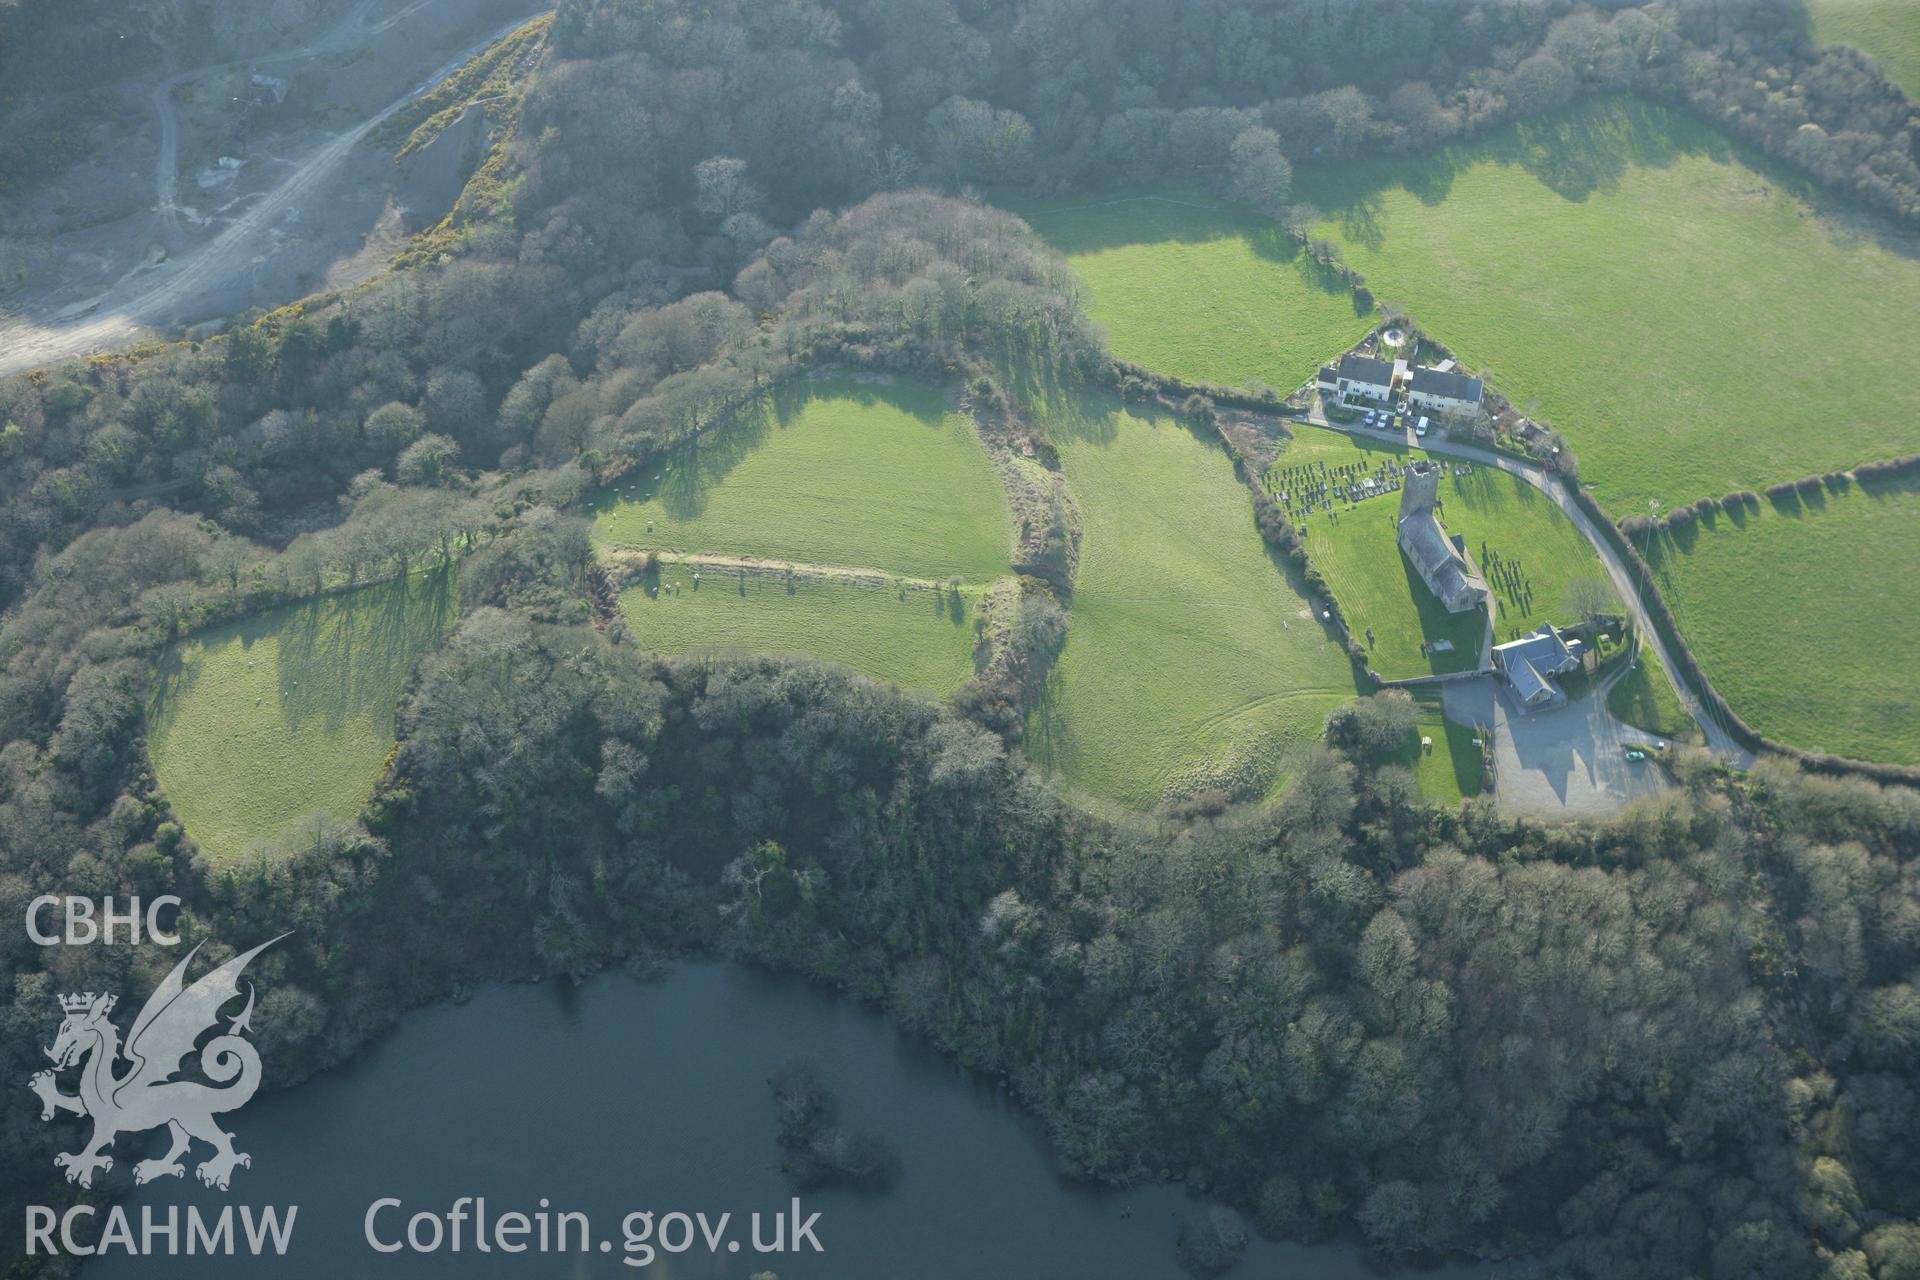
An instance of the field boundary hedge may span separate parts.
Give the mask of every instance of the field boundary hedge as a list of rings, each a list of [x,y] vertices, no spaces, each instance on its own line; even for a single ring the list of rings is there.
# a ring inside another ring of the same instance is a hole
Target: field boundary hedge
[[[1366,649],[1358,644],[1329,583],[1315,566],[1296,527],[1260,487],[1257,460],[1248,457],[1240,442],[1223,428],[1214,410],[1223,403],[1232,408],[1284,417],[1288,411],[1284,397],[1272,392],[1266,394],[1217,388],[1154,372],[1118,359],[1113,364],[1124,398],[1146,391],[1165,408],[1191,421],[1203,421],[1232,457],[1237,474],[1250,493],[1256,528],[1265,544],[1299,571],[1310,593],[1308,603],[1324,611],[1337,626],[1346,654],[1358,674],[1380,689],[1389,682],[1371,667]]]
[[[1621,526],[1637,519],[1650,530],[1654,525],[1644,517],[1629,517],[1619,522],[1609,515],[1584,485],[1577,482],[1569,487],[1573,497],[1638,577],[1637,588],[1651,620],[1676,659],[1677,675],[1744,748],[1782,755],[1819,771],[1832,774],[1856,774],[1878,782],[1920,786],[1920,767],[1870,761],[1809,750],[1769,738],[1741,717],[1709,680],[1684,635],[1645,558]],[[1920,468],[1920,455],[1909,455],[1890,464],[1866,464],[1880,468],[1874,475],[1885,475]],[[1744,491],[1728,498],[1744,497]]]
[[[1856,774],[1883,783],[1920,786],[1920,768],[1807,750],[1767,737],[1738,714],[1706,675],[1655,580],[1651,568],[1623,526],[1654,528],[1645,516],[1632,516],[1617,520],[1602,507],[1585,485],[1576,479],[1568,487],[1574,499],[1637,576],[1640,594],[1649,616],[1676,658],[1677,676],[1745,749],[1780,754],[1823,773]],[[1260,506],[1264,496],[1248,475],[1243,457],[1230,436],[1220,433],[1253,493],[1256,523],[1266,541],[1300,568],[1310,587],[1320,593],[1346,639],[1348,654],[1358,669],[1377,684],[1385,683],[1352,639],[1352,633],[1328,585],[1315,567],[1290,522],[1275,508],[1271,518],[1278,521],[1283,541],[1274,541]],[[1114,371],[1124,387],[1129,379],[1152,390],[1164,403],[1199,395],[1217,405],[1285,417],[1291,412],[1283,395],[1214,386],[1156,373],[1125,361],[1114,360]],[[1775,501],[1807,487],[1882,481],[1920,472],[1920,453],[1866,463],[1845,472],[1815,474],[1766,489]],[[1706,498],[1667,514],[1658,526],[1668,530],[1715,509],[1732,506],[1758,509],[1759,496],[1740,489],[1718,498]]]

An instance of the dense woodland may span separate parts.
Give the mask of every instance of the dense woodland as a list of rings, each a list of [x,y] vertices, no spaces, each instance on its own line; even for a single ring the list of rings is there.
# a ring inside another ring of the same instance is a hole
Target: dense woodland
[[[1380,754],[1406,709],[1387,697],[1357,705],[1277,807],[1133,829],[1077,812],[1027,773],[1003,691],[937,707],[807,663],[657,659],[590,615],[584,497],[597,481],[764,402],[782,380],[826,362],[950,377],[1016,429],[1032,402],[1114,374],[1069,273],[1015,218],[953,194],[972,184],[1028,191],[1196,178],[1284,214],[1291,163],[1422,147],[1591,92],[1630,89],[1681,102],[1833,186],[1906,219],[1916,217],[1913,106],[1852,53],[1811,49],[1786,5],[1603,6],[1475,0],[1390,4],[740,2],[567,0],[519,121],[511,196],[451,259],[144,358],[88,361],[0,384],[0,908],[17,920],[36,893],[182,895],[211,952],[297,929],[262,960],[258,1038],[278,1085],[339,1063],[408,1007],[470,984],[713,949],[845,987],[1019,1093],[1082,1178],[1186,1177],[1278,1237],[1359,1236],[1392,1258],[1533,1252],[1570,1277],[1920,1277],[1920,794],[1765,762],[1743,781],[1683,758],[1681,790],[1608,824],[1555,827],[1421,805],[1411,777]],[[215,869],[174,822],[145,757],[144,710],[161,653],[184,630],[288,598],[460,556],[464,620],[406,697],[399,747],[359,826],[320,832],[273,866]],[[59,991],[147,988],[173,957],[138,948],[43,950],[4,930],[0,1078],[31,1074]],[[14,1241],[20,1201],[72,1193],[44,1176],[69,1131],[14,1105],[0,1110],[0,1241]],[[46,11],[12,9],[16,55]]]

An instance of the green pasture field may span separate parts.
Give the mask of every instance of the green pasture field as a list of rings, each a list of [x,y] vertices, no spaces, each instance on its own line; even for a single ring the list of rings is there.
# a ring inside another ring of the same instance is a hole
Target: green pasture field
[[[1707,677],[1742,717],[1767,736],[1803,748],[1896,763],[1920,764],[1920,629],[1912,625],[1914,590],[1920,575],[1920,484],[1909,481],[1824,495],[1809,505],[1763,503],[1761,512],[1735,521],[1724,514],[1658,539],[1645,549],[1660,585]]]
[[[1920,92],[1920,6],[1909,0],[1809,0],[1808,7],[1814,38],[1822,44],[1851,44],[1878,60],[1911,97]]]
[[[230,863],[258,848],[269,852],[297,838],[313,814],[334,825],[352,819],[366,801],[394,742],[394,711],[417,658],[433,648],[455,621],[457,592],[451,575],[437,571],[284,606],[180,641],[167,655],[149,713],[148,742],[156,773],[187,833],[217,862]]]
[[[1456,806],[1462,798],[1479,795],[1484,785],[1484,758],[1480,747],[1473,745],[1476,729],[1456,723],[1444,717],[1438,697],[1416,699],[1416,733],[1401,761],[1412,771],[1424,800],[1450,808]],[[1418,745],[1421,736],[1432,738],[1433,748],[1425,751]]]
[[[1896,351],[1920,298],[1920,261],[1911,242],[1741,149],[1701,121],[1632,99],[1598,99],[1428,155],[1298,167],[1294,196],[1326,215],[1316,233],[1336,239],[1377,298],[1398,303],[1521,406],[1566,431],[1601,502],[1617,516],[1643,510],[1651,497],[1669,506],[1920,449],[1920,386]],[[1233,215],[1138,199],[1116,206],[1045,206],[1023,212],[1077,266],[1118,353],[1176,372],[1232,384],[1250,376],[1294,386],[1360,329],[1301,301],[1316,296],[1297,263],[1257,247],[1271,233],[1250,214]],[[1186,328],[1211,315],[1219,326],[1184,355]],[[1196,244],[1225,263],[1217,271],[1196,260]],[[1321,308],[1347,306],[1329,294]]]
[[[1862,215],[1842,210],[1690,117],[1627,98],[1590,102],[1424,158],[1302,169],[1296,194],[1321,210],[1377,296],[1396,300],[1525,410],[1532,409],[1568,434],[1599,500],[1617,516],[1641,510],[1650,498],[1672,505],[1920,448],[1920,385],[1897,359],[1874,357],[1920,302],[1920,258]]]
[[[595,533],[601,545],[749,556],[821,565],[874,568],[910,576],[985,583],[1006,570],[1011,548],[1011,515],[1004,487],[967,419],[949,410],[942,392],[905,380],[890,385],[843,379],[787,385],[762,412],[659,460],[600,498]]]
[[[1134,810],[1151,809],[1169,796],[1224,783],[1245,794],[1267,791],[1286,775],[1290,753],[1317,739],[1328,711],[1357,693],[1351,666],[1257,535],[1248,496],[1223,448],[1165,415],[1142,417],[1102,397],[1049,407],[1044,418],[1082,512],[1083,543],[1066,644],[1051,673],[1047,697],[1028,719],[1028,756],[1080,796]]]
[[[1358,340],[1369,329],[1370,318],[1356,313],[1345,284],[1329,279],[1273,221],[1202,196],[1149,194],[1101,201],[1014,206],[1044,239],[1066,256],[1087,287],[1090,317],[1107,328],[1115,356],[1188,380],[1233,385],[1255,378],[1283,392],[1310,377],[1320,363]]]
[[[786,578],[702,566],[697,589],[688,566],[668,565],[646,583],[622,591],[619,602],[637,643],[663,653],[735,649],[766,653],[796,653],[840,663],[864,675],[935,696],[949,694],[974,673],[975,636],[973,618],[980,588],[964,588],[959,592],[875,585],[811,577]]]
[[[1317,509],[1307,513],[1299,503],[1299,468],[1311,479],[1323,463],[1331,476],[1353,467],[1361,475],[1375,475],[1384,464],[1406,465],[1410,452],[1398,444],[1299,424],[1264,480],[1268,490],[1286,494],[1296,503],[1289,517],[1303,530],[1310,559],[1327,581],[1357,639],[1365,646],[1368,627],[1374,631],[1368,662],[1383,678],[1398,679],[1472,669],[1477,663],[1486,628],[1485,613],[1450,614],[1442,608],[1398,547],[1396,536],[1400,492],[1384,490],[1351,506],[1338,500],[1332,513]],[[1456,462],[1420,451],[1446,469],[1439,486],[1443,525],[1464,537],[1470,554],[1486,574],[1495,601],[1495,639],[1498,643],[1550,621],[1564,625],[1578,620],[1569,593],[1576,582],[1606,582],[1605,570],[1589,543],[1551,500],[1517,477],[1474,463],[1469,474],[1455,475]],[[1422,653],[1423,643],[1452,641],[1451,652]]]
[[[1634,667],[1614,683],[1608,692],[1607,707],[1612,714],[1624,723],[1670,738],[1683,737],[1697,728],[1673,688],[1658,657],[1650,647],[1643,645],[1636,656]]]

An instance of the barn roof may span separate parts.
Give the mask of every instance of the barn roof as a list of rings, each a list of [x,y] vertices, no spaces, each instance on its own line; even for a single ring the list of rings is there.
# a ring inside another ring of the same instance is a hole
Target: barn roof
[[[1338,369],[1339,376],[1353,381],[1382,386],[1391,385],[1392,366],[1386,362],[1369,357],[1349,354],[1341,358]]]
[[[1477,402],[1482,394],[1482,381],[1477,378],[1421,366],[1414,373],[1411,386],[1413,392],[1455,400]]]
[[[1531,701],[1538,692],[1553,692],[1546,677],[1560,674],[1577,664],[1574,650],[1557,629],[1549,622],[1535,632],[1497,646],[1493,650],[1496,663],[1524,700]]]

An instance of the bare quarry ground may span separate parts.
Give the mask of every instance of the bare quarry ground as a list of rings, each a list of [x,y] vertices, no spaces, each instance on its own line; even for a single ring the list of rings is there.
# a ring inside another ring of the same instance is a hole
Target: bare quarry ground
[[[360,0],[335,24],[301,44],[241,60],[196,65],[189,51],[169,51],[175,68],[147,78],[87,89],[95,106],[81,155],[58,177],[0,198],[0,374],[8,374],[166,334],[255,307],[277,306],[316,290],[348,287],[380,271],[412,233],[439,220],[488,145],[484,106],[475,106],[433,143],[396,164],[380,126],[472,56],[547,6],[540,0]]]

